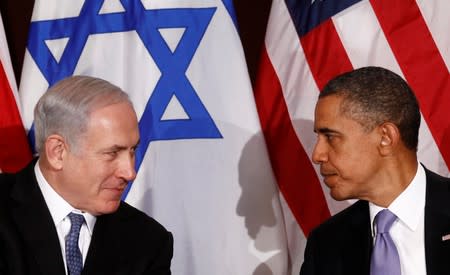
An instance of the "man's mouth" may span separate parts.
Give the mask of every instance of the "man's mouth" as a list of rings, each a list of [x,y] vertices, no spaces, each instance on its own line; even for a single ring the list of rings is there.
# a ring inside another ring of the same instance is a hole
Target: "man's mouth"
[[[320,173],[322,176],[323,177],[327,177],[337,175],[337,173],[333,171],[331,171],[321,170]]]
[[[337,177],[337,173],[330,171],[322,171],[320,172],[323,178],[324,183],[329,187],[332,187],[330,186],[331,182],[331,178],[335,177],[336,175]]]

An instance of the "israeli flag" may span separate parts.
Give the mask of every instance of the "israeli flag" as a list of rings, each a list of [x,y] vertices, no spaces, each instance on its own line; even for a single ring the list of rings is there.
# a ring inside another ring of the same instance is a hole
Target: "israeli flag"
[[[20,95],[26,129],[31,130],[33,122],[33,107],[49,86],[70,75],[89,75],[106,79],[129,93],[138,116],[141,140],[137,153],[136,167],[138,174],[124,195],[125,200],[161,222],[174,236],[174,257],[172,263],[172,273],[182,275],[287,274],[289,260],[281,198],[274,180],[257,114],[244,56],[237,29],[231,0],[192,1],[170,0],[36,0],[33,13],[20,88]]]

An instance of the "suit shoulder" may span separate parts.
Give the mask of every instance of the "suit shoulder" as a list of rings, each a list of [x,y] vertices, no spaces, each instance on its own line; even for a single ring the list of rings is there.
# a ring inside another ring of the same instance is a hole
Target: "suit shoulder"
[[[132,250],[135,252],[128,252],[131,253],[145,253],[143,252],[149,253],[148,248],[153,246],[153,252],[164,251],[172,253],[173,241],[172,233],[167,230],[163,225],[150,216],[125,202],[121,202],[118,210],[116,213],[118,218],[114,221],[122,224],[117,224],[121,229],[124,246],[124,250],[128,251]]]
[[[91,267],[97,271],[88,274],[111,274],[111,259],[117,259],[114,263],[114,274],[170,274],[170,265],[173,254],[173,235],[168,231],[158,222],[141,211],[122,201],[118,209],[113,213],[98,216],[94,229],[88,255],[106,255],[99,258],[96,256],[91,256]],[[100,264],[97,262],[100,258],[102,262]],[[120,253],[120,257],[116,256]]]
[[[450,183],[450,178],[445,177],[438,174],[426,168],[425,169],[427,181],[431,182],[434,184],[439,184],[449,185]]]
[[[331,236],[334,235],[334,232],[340,232],[345,230],[351,226],[358,226],[366,223],[369,219],[369,209],[367,201],[360,200],[346,208],[340,212],[334,215],[324,222],[315,228],[311,233],[321,235],[323,234]]]
[[[139,227],[143,229],[150,230],[154,232],[168,233],[167,229],[159,222],[142,211],[132,206],[125,202],[121,202],[117,214],[123,219],[124,219],[127,224],[132,225],[136,228]]]
[[[0,185],[2,188],[2,189],[6,187],[7,188],[8,188],[13,184],[15,180],[14,181],[15,174],[4,173],[0,173]]]
[[[366,269],[369,265],[371,241],[369,206],[367,201],[358,201],[353,204],[342,211],[336,214],[310,232],[305,249],[304,260],[300,273],[301,275],[312,274],[370,274]]]
[[[0,173],[0,199],[1,197],[3,202],[6,195],[7,196],[9,194],[12,187],[15,181],[15,175],[13,174],[9,174],[3,173],[5,174]]]

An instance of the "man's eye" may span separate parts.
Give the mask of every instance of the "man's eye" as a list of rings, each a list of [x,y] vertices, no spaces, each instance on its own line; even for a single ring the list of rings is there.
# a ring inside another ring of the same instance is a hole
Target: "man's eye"
[[[109,151],[111,152],[107,152],[107,155],[112,156],[110,157],[114,157],[117,156],[118,152],[119,151]]]

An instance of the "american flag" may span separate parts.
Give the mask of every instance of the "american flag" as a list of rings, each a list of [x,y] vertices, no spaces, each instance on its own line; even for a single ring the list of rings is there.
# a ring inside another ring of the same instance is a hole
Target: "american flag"
[[[312,229],[331,215],[348,206],[350,202],[337,202],[331,199],[326,188],[321,181],[317,168],[311,162],[311,155],[315,141],[313,130],[314,109],[319,91],[332,77],[355,68],[371,65],[385,67],[404,77],[411,86],[419,100],[423,118],[419,139],[419,161],[429,168],[443,175],[449,175],[450,155],[450,116],[447,112],[450,107],[450,79],[449,75],[450,55],[450,19],[448,15],[450,0],[419,1],[413,0],[311,0],[273,0],[265,40],[265,44],[255,90],[256,102],[273,169],[281,192],[286,202],[285,210],[292,212],[293,221],[287,220],[285,224],[298,224],[297,232],[294,225],[287,231],[291,258],[294,265],[292,274],[296,274],[302,261],[303,251],[306,238]]]

